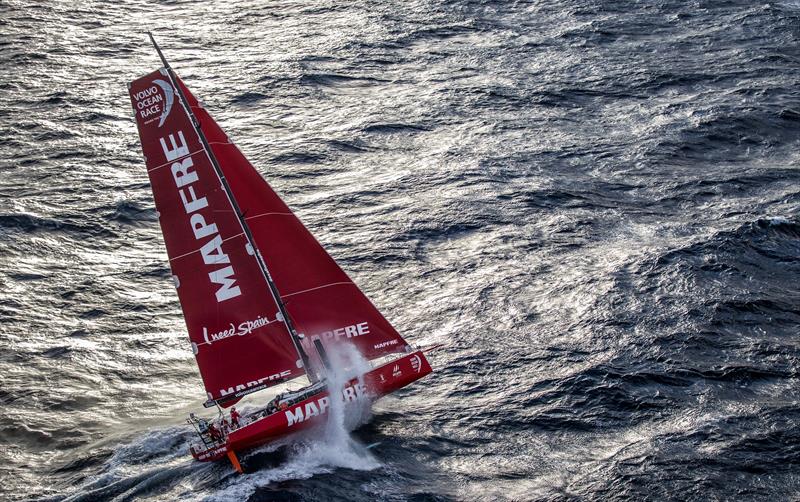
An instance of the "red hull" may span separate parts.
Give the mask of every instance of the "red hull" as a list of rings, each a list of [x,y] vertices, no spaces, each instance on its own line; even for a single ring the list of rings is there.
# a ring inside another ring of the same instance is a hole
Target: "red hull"
[[[192,448],[191,453],[198,461],[214,461],[225,457],[230,452],[236,452],[262,445],[317,424],[323,423],[329,407],[330,397],[327,389],[318,393],[283,410],[249,423],[229,433],[224,444],[207,450],[198,451]],[[344,388],[342,398],[345,402],[360,399],[367,399],[374,401],[429,374],[432,370],[422,351],[417,351],[375,368],[364,375],[363,385],[355,381],[351,382]]]

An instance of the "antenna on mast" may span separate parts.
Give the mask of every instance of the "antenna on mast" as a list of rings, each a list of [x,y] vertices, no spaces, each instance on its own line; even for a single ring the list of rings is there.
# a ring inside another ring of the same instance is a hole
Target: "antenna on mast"
[[[152,33],[152,32],[148,31],[147,33],[153,45],[165,68],[171,69],[170,65],[165,58]]]

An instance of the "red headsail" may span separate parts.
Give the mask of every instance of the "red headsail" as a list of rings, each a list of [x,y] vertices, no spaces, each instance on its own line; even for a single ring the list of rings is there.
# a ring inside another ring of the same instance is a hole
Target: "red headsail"
[[[319,339],[326,346],[339,340],[346,340],[354,344],[365,357],[370,358],[408,350],[406,342],[343,271],[253,167],[181,81],[181,86],[220,165],[273,278],[288,311],[298,331],[304,335],[303,344],[307,353],[313,357],[317,353],[312,341]]]

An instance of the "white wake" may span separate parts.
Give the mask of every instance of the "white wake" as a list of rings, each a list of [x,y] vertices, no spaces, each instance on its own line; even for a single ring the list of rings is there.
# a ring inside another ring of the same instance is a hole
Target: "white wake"
[[[381,466],[367,447],[354,438],[350,433],[354,428],[366,422],[370,418],[371,400],[364,398],[346,403],[342,397],[344,389],[353,378],[363,384],[363,375],[371,369],[369,363],[352,345],[343,344],[329,349],[328,356],[332,367],[327,374],[328,391],[331,397],[325,425],[301,435],[291,443],[287,461],[274,469],[265,469],[233,477],[229,485],[203,500],[218,500],[245,499],[258,489],[276,482],[294,479],[307,479],[315,475],[332,472],[338,468],[358,470],[373,470]],[[275,449],[273,444],[263,449]]]

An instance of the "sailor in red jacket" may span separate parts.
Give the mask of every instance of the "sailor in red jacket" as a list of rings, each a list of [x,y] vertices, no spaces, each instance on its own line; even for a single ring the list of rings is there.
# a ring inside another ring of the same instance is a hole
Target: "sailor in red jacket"
[[[237,411],[235,407],[232,407],[230,413],[230,422],[233,429],[239,428],[239,421],[240,415],[238,411]]]
[[[214,423],[210,423],[208,426],[208,433],[213,442],[222,441],[222,435],[220,431]]]

